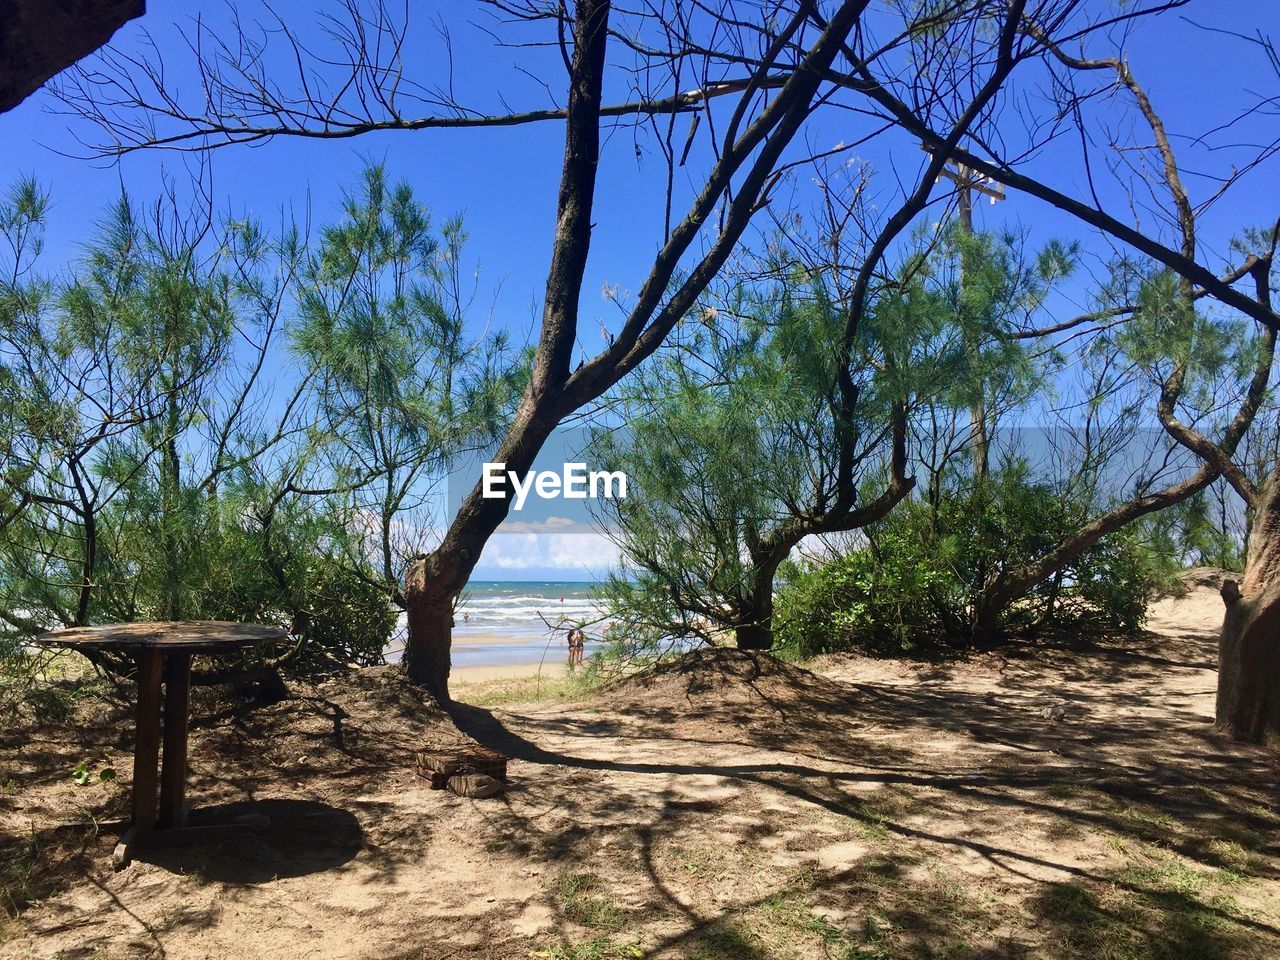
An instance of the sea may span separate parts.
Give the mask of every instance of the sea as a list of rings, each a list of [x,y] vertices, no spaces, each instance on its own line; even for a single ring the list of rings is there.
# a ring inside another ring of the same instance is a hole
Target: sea
[[[598,640],[601,630],[602,609],[593,595],[593,583],[578,581],[472,581],[464,591],[457,606],[453,633],[456,641],[485,638],[485,643],[454,643],[451,654],[453,665],[458,667],[545,663],[549,665],[563,662],[567,654],[567,631],[577,623],[595,624],[585,627],[587,656],[600,645]],[[407,626],[403,613],[386,655],[387,662],[396,662],[401,658]]]

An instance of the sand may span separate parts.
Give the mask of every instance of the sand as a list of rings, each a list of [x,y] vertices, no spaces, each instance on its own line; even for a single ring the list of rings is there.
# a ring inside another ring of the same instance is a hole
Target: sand
[[[580,703],[526,703],[488,710],[459,704],[450,718],[384,668],[298,692],[300,697],[267,708],[197,703],[191,795],[200,813],[260,812],[271,820],[258,841],[240,847],[159,850],[119,874],[109,870],[112,830],[59,825],[122,810],[120,782],[74,787],[68,775],[76,761],[126,750],[127,704],[82,704],[76,717],[8,726],[0,737],[0,862],[15,917],[0,933],[2,960],[165,957],[171,960],[439,960],[587,960],[818,960],[822,958],[1271,958],[1280,955],[1280,774],[1275,753],[1226,742],[1212,727],[1216,630],[1222,603],[1202,587],[1155,605],[1149,634],[1096,647],[1046,645],[933,664],[838,656],[804,671],[761,656],[704,652],[651,676],[619,681]],[[512,758],[507,796],[482,802],[426,789],[412,776],[410,756],[424,741],[456,731],[454,725]]]
[[[516,679],[539,676],[550,679],[562,678],[567,672],[567,646],[563,638],[553,638],[549,644],[546,638],[524,638],[492,633],[454,635],[454,648],[483,653],[486,647],[494,647],[493,663],[471,664],[454,664],[451,670],[451,684],[471,685],[499,680]],[[507,663],[512,645],[520,645],[527,648],[529,656],[535,658],[530,662]],[[392,662],[399,659],[399,649],[390,652]]]
[[[487,634],[455,634],[453,641],[455,646],[468,647],[473,647],[498,644],[505,645],[518,643],[541,647],[546,645],[546,638],[526,638],[497,634]],[[554,650],[565,646],[563,639],[558,642],[553,641],[549,649]]]
[[[567,675],[567,664],[558,657],[553,663],[550,656],[545,664],[504,664],[465,666],[456,666],[452,668],[450,678],[450,688],[456,697],[459,690],[472,685],[497,680],[528,678],[540,676],[547,679],[558,679]]]

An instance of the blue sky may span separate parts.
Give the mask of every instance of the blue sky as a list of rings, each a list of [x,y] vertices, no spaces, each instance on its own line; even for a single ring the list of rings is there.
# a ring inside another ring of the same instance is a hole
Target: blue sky
[[[284,208],[322,223],[369,158],[385,162],[393,177],[407,179],[439,219],[462,212],[471,238],[469,250],[481,270],[481,306],[494,305],[493,319],[522,341],[533,331],[549,256],[563,139],[559,123],[473,131],[390,132],[344,141],[279,140],[260,147],[234,147],[212,153],[210,172],[219,207],[275,222]],[[164,172],[186,177],[180,154],[133,153],[115,167],[64,155],[81,151],[75,139],[95,134],[73,119],[49,112],[53,101],[42,92],[0,119],[0,185],[34,172],[53,194],[46,264],[73,260],[91,219],[122,186],[144,198],[152,193]],[[1222,34],[1205,32],[1175,14],[1137,32],[1124,52],[1175,135],[1196,135],[1247,106],[1259,94],[1280,90],[1261,50]],[[591,263],[582,297],[581,350],[599,350],[601,320],[617,326],[617,309],[601,295],[605,283],[636,290],[661,239],[662,164],[653,144],[619,130],[606,139],[596,208]],[[438,16],[447,21],[454,42],[454,71],[461,100],[501,112],[502,99],[519,108],[547,106],[547,93],[521,70],[543,78],[557,94],[564,89],[563,67],[554,51],[498,48],[485,30],[493,25],[487,13],[470,5],[414,3],[409,66],[426,81],[443,80],[442,48],[431,21]],[[557,535],[519,530],[495,538],[476,572],[476,578],[574,578],[600,572],[613,555],[608,546],[590,535]],[[1227,238],[1237,227],[1275,217],[1278,180],[1274,166],[1257,172],[1213,211],[1204,246],[1225,256]],[[1101,255],[1107,244],[1033,199],[1014,194],[996,208],[980,206],[981,225],[1020,224],[1039,236],[1080,237]],[[200,9],[194,3],[152,3],[150,13],[116,35],[121,51],[153,56],[140,42],[143,29],[151,30],[179,84],[186,80],[171,23]],[[1199,1],[1184,11],[1185,18],[1227,29],[1280,36],[1280,4]],[[888,206],[925,157],[912,142],[892,137],[863,156],[880,172],[875,188]],[[1049,151],[1026,168],[1067,192],[1081,196],[1082,172],[1075,154]],[[809,143],[826,146],[857,135],[844,127],[849,114],[827,114],[805,132]],[[1236,151],[1190,151],[1196,169],[1227,170]],[[305,24],[317,5],[292,1],[283,7]],[[1209,194],[1210,185],[1192,176],[1188,185],[1199,199]],[[1088,303],[1083,277],[1070,299]],[[796,178],[797,199],[804,205],[808,181]],[[610,99],[624,99],[628,92],[615,79]],[[252,18],[261,8],[241,1],[242,16]],[[477,327],[489,319],[487,309],[476,310]],[[702,171],[696,149],[688,170]]]

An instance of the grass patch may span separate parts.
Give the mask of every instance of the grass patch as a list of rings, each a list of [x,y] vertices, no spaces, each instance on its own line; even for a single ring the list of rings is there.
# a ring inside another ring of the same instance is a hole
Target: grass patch
[[[599,877],[591,873],[574,873],[561,878],[557,884],[557,895],[562,912],[567,919],[586,927],[610,931],[620,930],[626,924],[626,915],[614,902],[607,887]]]
[[[701,880],[717,880],[725,876],[726,864],[723,852],[709,847],[699,847],[693,848],[676,845],[671,847],[665,858],[683,873]]]
[[[1164,870],[1130,871],[1121,872],[1115,884],[1087,884],[1076,882],[1057,884],[1031,905],[1050,925],[1054,941],[1069,956],[1088,956],[1097,960],[1228,960],[1247,939],[1244,930],[1231,915],[1237,908],[1231,898],[1213,897],[1208,902],[1182,888],[1193,887],[1200,892],[1206,885],[1177,872]],[[1136,881],[1145,881],[1148,888],[1139,890],[1123,885]]]
[[[1127,867],[1116,875],[1117,882],[1158,893],[1169,893],[1190,895],[1202,892],[1210,884],[1210,877],[1202,872],[1194,870],[1175,857],[1157,854],[1151,861],[1143,865]]]
[[[545,674],[483,681],[455,683],[453,691],[456,699],[475,706],[485,707],[502,706],[535,702],[565,702],[589,698],[604,681],[587,671],[579,671],[573,674],[559,675]]]
[[[42,846],[38,837],[33,834],[28,838],[21,840],[4,850],[5,855],[0,866],[0,905],[7,917],[14,918],[39,898],[39,878],[44,857]]]
[[[598,936],[582,943],[572,944],[565,943],[549,945],[530,952],[529,957],[535,960],[640,960],[646,955],[638,942],[620,942],[606,936]]]
[[[889,818],[883,815],[868,811],[864,812],[860,811],[860,816],[850,817],[854,830],[858,837],[869,844],[877,845],[890,843],[893,839],[894,835],[887,825]]]
[[[628,917],[625,911],[614,901],[606,883],[593,873],[574,873],[563,876],[556,882],[555,893],[563,916],[574,923],[603,932],[583,942],[550,944],[532,952],[529,956],[538,960],[634,960],[645,956],[638,940],[618,940],[608,934],[620,932],[627,924]]]
[[[690,960],[762,960],[769,955],[761,951],[761,942],[759,937],[751,928],[735,918],[721,918],[698,931],[693,942]]]
[[[771,895],[762,902],[759,909],[762,917],[771,927],[780,928],[808,939],[813,939],[822,944],[826,953],[845,945],[845,933],[826,916],[816,911],[808,898],[792,887]]]
[[[92,846],[97,838],[97,830],[87,826],[83,831],[63,830],[48,834],[30,833],[24,836],[0,836],[0,919],[15,919],[25,911],[84,874]]]
[[[874,910],[867,910],[856,924],[848,925],[841,919],[843,912],[824,908],[822,902],[831,893],[823,873],[807,868],[792,874],[784,885],[742,912],[722,917],[696,933],[690,957],[700,960],[801,960],[818,956],[841,960],[861,960],[895,956],[888,941],[893,924]]]

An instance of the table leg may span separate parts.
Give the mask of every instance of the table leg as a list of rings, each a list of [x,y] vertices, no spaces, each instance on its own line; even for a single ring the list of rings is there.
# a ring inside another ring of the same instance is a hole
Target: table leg
[[[164,828],[185,826],[185,790],[187,771],[189,703],[191,658],[189,653],[175,651],[167,653],[164,670],[165,695],[164,702],[163,762],[161,777],[159,827]]]
[[[143,649],[137,655],[138,681],[138,694],[132,794],[132,821],[135,828],[145,831],[155,827],[157,812],[156,788],[161,716],[161,686],[163,655],[159,650]]]

